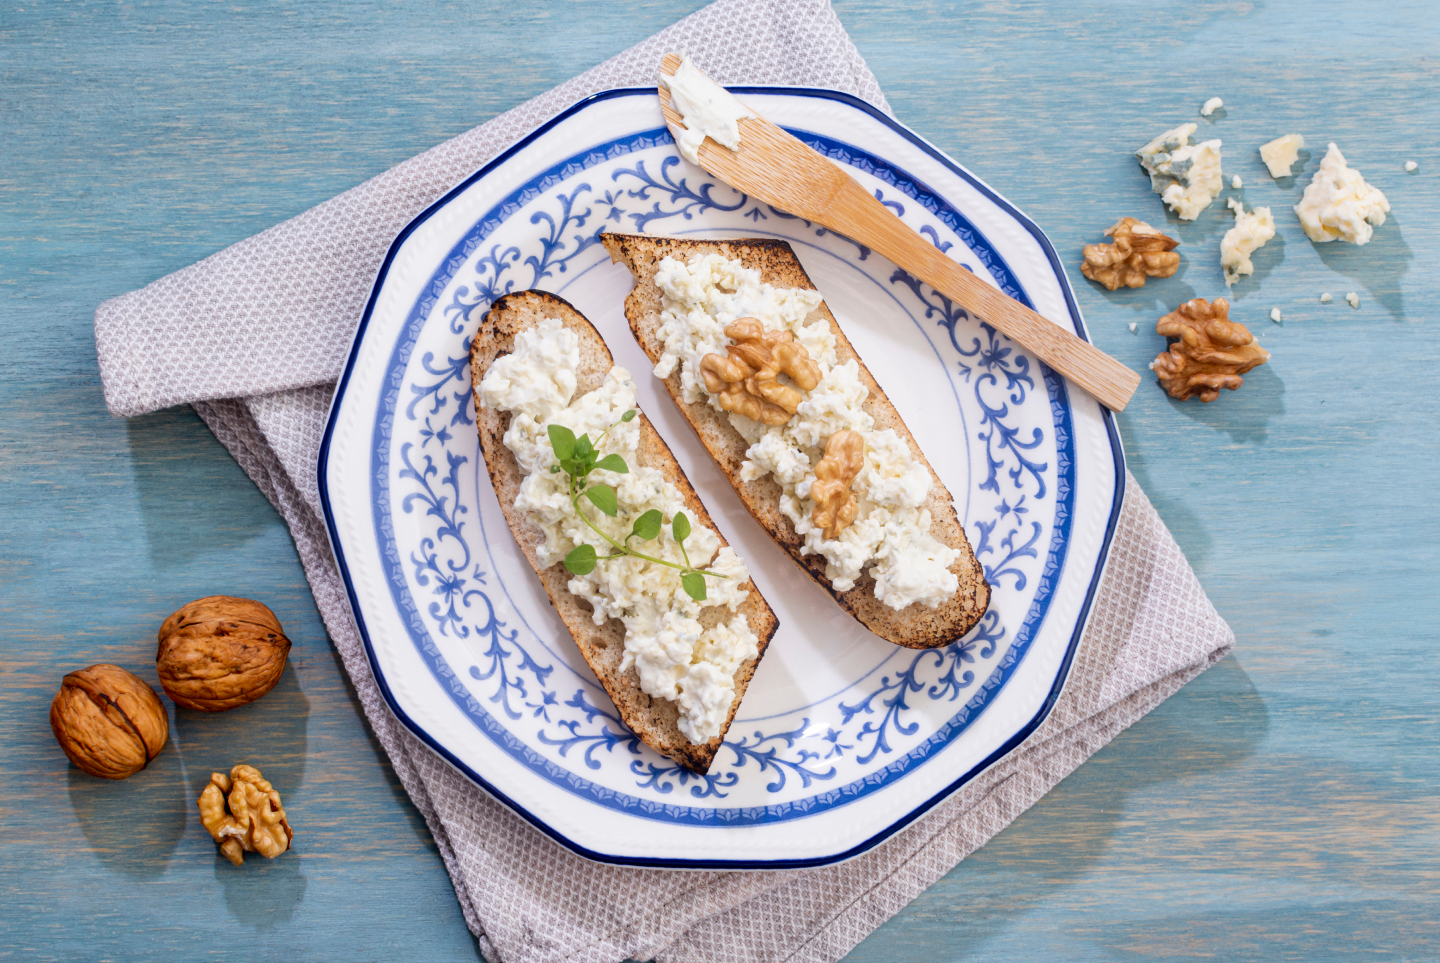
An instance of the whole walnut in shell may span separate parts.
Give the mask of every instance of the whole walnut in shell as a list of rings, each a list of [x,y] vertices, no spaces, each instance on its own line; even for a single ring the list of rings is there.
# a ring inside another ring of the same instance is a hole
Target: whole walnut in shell
[[[50,723],[57,742],[71,762],[92,776],[116,780],[127,778],[145,768],[162,750],[168,739],[168,718],[165,708],[147,683],[123,668],[109,664],[97,664],[65,676],[60,690],[51,702]]]
[[[211,596],[191,602],[167,618],[160,628],[156,663],[162,687],[177,705],[201,711],[221,712],[256,701],[270,691],[280,679],[291,644],[274,613],[258,601],[226,596]]]

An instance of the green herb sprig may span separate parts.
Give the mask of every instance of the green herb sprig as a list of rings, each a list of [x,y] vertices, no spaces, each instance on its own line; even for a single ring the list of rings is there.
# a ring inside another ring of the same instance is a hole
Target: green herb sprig
[[[600,457],[598,448],[614,425],[608,426],[593,443],[585,433],[577,438],[569,428],[551,423],[546,429],[559,464],[551,467],[551,473],[564,472],[568,477],[568,489],[573,508],[581,519],[614,548],[608,555],[598,555],[592,545],[582,542],[564,558],[564,566],[573,574],[583,576],[593,571],[599,562],[620,557],[635,557],[679,570],[683,589],[694,601],[703,602],[707,598],[705,577],[726,578],[730,576],[691,566],[684,544],[692,530],[688,517],[681,511],[672,517],[671,533],[682,553],[683,565],[645,554],[631,547],[631,539],[649,541],[659,537],[663,523],[662,513],[654,508],[644,512],[633,523],[631,532],[622,541],[618,541],[596,526],[580,506],[582,497],[607,516],[618,516],[618,500],[616,490],[609,485],[588,483],[591,471],[604,470],[622,474],[628,473],[628,466],[620,455],[613,453]],[[624,412],[617,424],[632,421],[637,413],[634,409]]]

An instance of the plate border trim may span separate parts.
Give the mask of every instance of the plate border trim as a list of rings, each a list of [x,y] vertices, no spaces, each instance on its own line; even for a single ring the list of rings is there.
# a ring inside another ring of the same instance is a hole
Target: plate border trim
[[[756,860],[663,859],[605,854],[576,844],[539,819],[454,756],[403,712],[381,673],[340,544],[328,487],[328,465],[339,406],[354,370],[357,349],[369,324],[383,280],[402,245],[419,226],[475,183],[562,122],[595,103],[626,96],[653,95],[653,88],[614,88],[588,96],[555,115],[474,172],[413,218],[397,235],[378,268],[331,404],[317,462],[317,479],[325,528],[354,620],[379,691],[395,718],[458,771],[555,841],[580,856],[602,863],[659,868],[717,869],[769,869],[808,868],[838,863],[863,853],[903,829],[1019,746],[1048,718],[1068,678],[1078,644],[1088,624],[1098,584],[1108,565],[1109,553],[1127,485],[1125,459],[1112,412],[1100,407],[1116,470],[1114,495],[1095,570],[1051,690],[1033,717],[994,752],[905,815],[872,836],[841,853],[800,859]],[[786,94],[838,101],[868,114],[966,182],[1019,223],[1035,238],[1058,280],[1078,336],[1091,340],[1055,248],[1037,225],[997,193],[915,133],[869,103],[844,92],[820,88],[744,85],[729,88],[739,94]],[[1060,392],[1069,397],[1064,380],[1059,378]]]

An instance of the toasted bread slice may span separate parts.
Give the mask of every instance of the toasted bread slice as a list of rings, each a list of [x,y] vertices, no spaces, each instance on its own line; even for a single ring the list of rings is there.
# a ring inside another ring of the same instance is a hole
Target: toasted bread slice
[[[748,444],[729,422],[729,416],[703,401],[693,404],[683,401],[679,366],[664,382],[670,394],[754,517],[815,581],[828,590],[840,605],[876,635],[909,648],[937,648],[960,638],[975,625],[988,607],[990,591],[954,507],[952,496],[928,462],[895,408],[852,347],[823,301],[818,310],[835,332],[838,364],[856,359],[861,379],[871,392],[864,408],[874,419],[876,430],[892,428],[931,473],[934,483],[926,505],[932,516],[931,535],[961,553],[950,569],[958,576],[959,588],[952,598],[933,609],[917,603],[898,611],[879,601],[874,594],[874,579],[865,573],[849,591],[837,592],[825,574],[826,562],[822,555],[801,555],[804,540],[780,509],[781,487],[768,477],[746,482],[740,476]],[[652,363],[659,360],[665,346],[660,335],[661,291],[653,280],[661,262],[667,255],[686,262],[697,255],[717,253],[760,271],[763,281],[773,286],[815,289],[787,242],[770,239],[712,241],[604,233],[601,237],[613,261],[627,265],[637,282],[626,302],[626,315],[633,334]]]
[[[581,313],[559,296],[534,290],[505,295],[493,303],[471,345],[471,364],[478,429],[484,460],[500,505],[514,536],[588,664],[608,693],[626,725],[649,746],[691,770],[705,774],[721,744],[755,670],[777,628],[779,621],[752,581],[747,583],[748,595],[740,610],[758,639],[759,654],[736,670],[735,698],[720,733],[705,744],[692,744],[678,729],[679,710],[673,701],[649,696],[641,688],[635,667],[620,671],[626,629],[618,618],[597,627],[592,618],[592,605],[568,592],[569,575],[562,562],[542,569],[534,547],[544,539],[539,527],[513,506],[524,474],[503,440],[511,415],[479,404],[478,387],[493,361],[511,352],[516,333],[554,316],[579,337],[580,357],[575,398],[600,386],[614,361],[600,334]],[[679,490],[695,523],[716,532],[722,547],[727,544],[664,441],[642,414],[638,464],[658,469]],[[708,627],[721,617],[721,607],[703,608],[701,622]]]

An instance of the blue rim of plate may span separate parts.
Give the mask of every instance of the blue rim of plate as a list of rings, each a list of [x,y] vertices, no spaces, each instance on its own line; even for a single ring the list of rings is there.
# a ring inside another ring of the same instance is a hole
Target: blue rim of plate
[[[412,232],[455,198],[561,122],[597,102],[625,96],[653,96],[653,88],[619,88],[593,94],[562,111],[472,174],[415,217],[395,238],[379,268],[337,387],[321,444],[317,470],[320,497],[327,532],[369,663],[383,698],[397,719],[455,768],[558,843],[588,859],[613,864],[668,868],[758,869],[804,868],[836,863],[866,851],[902,829],[1021,744],[1048,717],[1064,685],[1108,557],[1126,486],[1124,456],[1111,411],[1100,407],[1116,468],[1113,501],[1096,564],[1069,642],[1047,697],[1031,720],[982,761],[878,833],[840,853],[801,859],[775,860],[698,860],[621,857],[593,851],[564,837],[457,758],[403,711],[390,689],[379,666],[340,543],[328,491],[328,459],[338,413],[380,291],[396,255]],[[1078,336],[1090,340],[1056,250],[1036,224],[929,143],[865,101],[839,91],[799,87],[739,86],[730,89],[738,94],[803,96],[836,101],[860,110],[886,126],[959,177],[1017,221],[1037,240],[1058,280]],[[1046,382],[1058,383],[1060,392],[1067,393],[1064,381],[1042,364]],[[915,185],[938,198],[942,196],[916,180]]]
[[[455,279],[471,252],[479,250],[511,217],[521,215],[527,203],[572,176],[622,155],[674,144],[667,130],[663,127],[629,132],[556,160],[498,201],[453,243],[418,294],[391,348],[371,434],[369,476],[372,480],[371,512],[392,601],[403,616],[415,651],[452,703],[506,755],[549,783],[593,805],[629,816],[678,825],[721,827],[766,825],[811,817],[885,790],[962,736],[978,719],[1020,666],[1048,613],[1069,548],[1075,501],[1075,434],[1064,380],[1046,365],[1039,363],[1057,439],[1056,522],[1036,592],[1004,656],[970,699],[923,741],[882,766],[805,798],[761,805],[704,807],[640,797],[596,782],[546,756],[487,709],[440,652],[406,581],[404,555],[397,542],[390,477],[393,461],[390,442],[396,429],[395,417],[402,402],[404,372],[431,317],[439,295]],[[805,130],[801,137],[823,155],[881,178],[921,205],[956,234],[1007,294],[1033,306],[1018,277],[989,239],[948,200],[911,177],[909,171],[852,144]],[[743,749],[727,741],[743,767]],[[507,529],[502,537],[509,547],[513,539]],[[912,668],[926,655],[919,651]],[[498,587],[509,598],[503,579]],[[469,674],[480,679],[473,665]],[[741,207],[750,200],[741,194]]]

